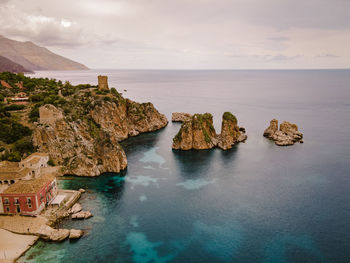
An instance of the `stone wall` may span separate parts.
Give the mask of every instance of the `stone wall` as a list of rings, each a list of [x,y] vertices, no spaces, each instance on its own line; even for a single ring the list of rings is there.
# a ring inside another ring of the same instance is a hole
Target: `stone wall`
[[[61,111],[54,106],[50,104],[48,104],[39,108],[40,123],[42,124],[53,125],[58,120],[63,119],[63,116],[62,111]]]

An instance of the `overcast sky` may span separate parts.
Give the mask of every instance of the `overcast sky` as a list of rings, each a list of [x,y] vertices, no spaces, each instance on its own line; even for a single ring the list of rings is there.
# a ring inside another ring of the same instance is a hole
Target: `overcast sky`
[[[283,68],[350,68],[350,0],[58,0],[0,0],[0,34],[13,39],[30,41],[46,47],[59,54],[83,63],[92,68],[168,68],[200,69]]]

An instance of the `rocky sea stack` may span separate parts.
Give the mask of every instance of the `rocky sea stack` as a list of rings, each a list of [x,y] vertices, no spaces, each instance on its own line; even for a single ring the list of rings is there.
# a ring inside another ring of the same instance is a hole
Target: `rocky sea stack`
[[[265,130],[263,135],[268,138],[274,141],[276,145],[281,146],[287,146],[292,145],[296,142],[298,142],[303,143],[302,138],[303,138],[303,134],[302,133],[298,131],[298,126],[295,124],[285,121],[280,124],[280,127],[278,131],[278,120],[274,119],[270,121],[270,126]]]
[[[244,127],[240,128],[237,123],[237,119],[233,114],[229,112],[225,112],[223,115],[221,133],[218,137],[219,141],[218,143],[218,147],[224,150],[231,149],[234,144],[236,143],[245,141],[247,139],[247,135],[245,135],[245,131]]]
[[[248,138],[245,134],[245,128],[238,128],[236,116],[229,112],[225,112],[223,116],[221,135],[217,135],[213,123],[213,117],[210,113],[200,114],[194,114],[191,118],[185,119],[178,133],[173,139],[173,143],[172,148],[178,150],[188,150],[193,149],[197,150],[210,149],[217,146],[224,150],[230,149],[235,143],[244,141]],[[188,116],[186,113],[186,115],[182,113],[182,116]]]
[[[199,150],[206,149],[210,149],[216,146],[218,142],[217,137],[213,123],[213,117],[209,112],[204,114],[195,114],[189,119],[184,122],[183,123],[178,133],[173,140],[173,144],[172,148],[175,149],[187,150],[194,149]]]

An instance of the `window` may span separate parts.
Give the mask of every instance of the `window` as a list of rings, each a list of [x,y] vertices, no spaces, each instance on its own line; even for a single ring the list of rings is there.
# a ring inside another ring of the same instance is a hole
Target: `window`
[[[19,198],[15,198],[15,204],[17,205],[21,204],[19,202]]]
[[[32,202],[30,197],[27,197],[27,202],[28,208],[31,208],[32,206]]]
[[[10,212],[10,208],[8,207],[6,207],[6,211],[9,212]]]
[[[14,180],[10,180],[10,184],[14,184],[16,182]]]
[[[9,199],[7,198],[5,198],[4,204],[8,205],[9,203]]]

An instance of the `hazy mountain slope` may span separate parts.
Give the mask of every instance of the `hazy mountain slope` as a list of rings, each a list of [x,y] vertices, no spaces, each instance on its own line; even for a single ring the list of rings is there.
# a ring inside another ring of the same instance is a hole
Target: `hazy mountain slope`
[[[1,56],[0,57],[0,72],[11,72],[15,73],[24,72],[31,72],[31,71],[23,67],[23,66],[16,63],[5,57]]]
[[[31,42],[21,42],[9,39],[0,35],[0,55],[5,57],[22,66],[30,70],[80,70],[89,69],[84,65],[76,62],[56,54],[43,47],[38,46]]]

